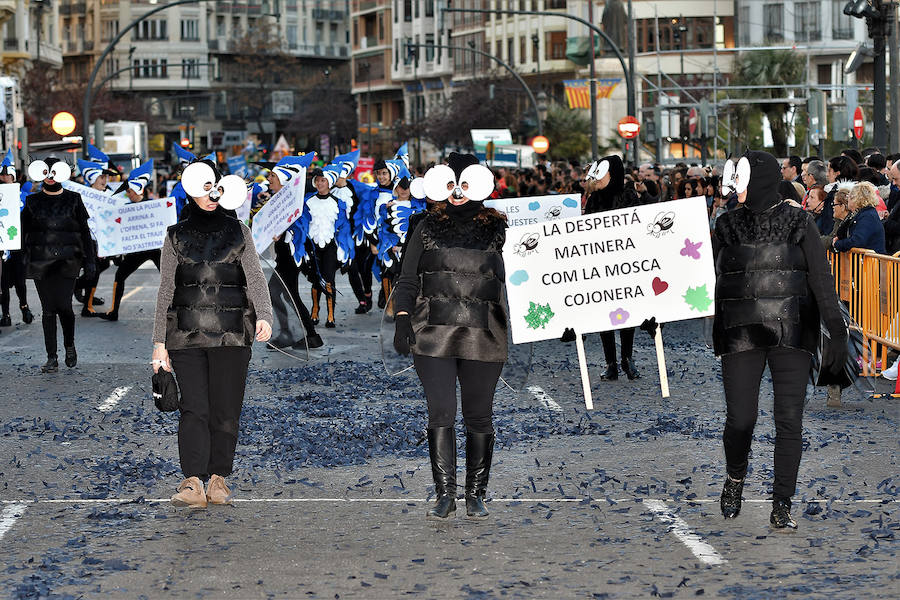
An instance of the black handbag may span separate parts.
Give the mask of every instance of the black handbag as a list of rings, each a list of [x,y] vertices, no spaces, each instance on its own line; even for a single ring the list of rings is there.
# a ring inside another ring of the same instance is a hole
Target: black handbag
[[[158,410],[165,412],[172,412],[180,409],[181,403],[177,384],[174,375],[161,367],[152,377],[152,392],[154,402]]]

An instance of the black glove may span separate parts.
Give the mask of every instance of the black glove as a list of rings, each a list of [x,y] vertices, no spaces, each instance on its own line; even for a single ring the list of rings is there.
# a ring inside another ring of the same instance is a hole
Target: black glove
[[[848,334],[845,326],[842,323],[840,327],[829,327],[830,340],[823,349],[822,362],[820,370],[824,372],[829,372],[834,375],[839,375],[845,367],[848,357]]]
[[[572,342],[576,340],[576,334],[573,328],[565,328],[563,334],[559,340],[565,343]]]
[[[405,356],[410,354],[410,346],[416,344],[416,337],[411,324],[410,316],[406,314],[395,316],[395,331],[393,344],[396,351],[400,354]]]
[[[650,336],[650,337],[655,339],[657,329],[659,326],[656,321],[655,317],[651,317],[651,319],[645,319],[640,326],[640,330],[647,332]]]

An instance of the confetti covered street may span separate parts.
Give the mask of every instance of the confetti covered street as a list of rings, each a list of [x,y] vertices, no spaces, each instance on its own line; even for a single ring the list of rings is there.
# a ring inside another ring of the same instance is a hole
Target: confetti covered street
[[[897,598],[900,507],[897,400],[865,398],[853,389],[845,391],[842,408],[826,408],[824,388],[812,391],[804,418],[804,449],[793,513],[800,526],[795,534],[773,533],[768,526],[774,438],[771,385],[764,379],[743,510],[737,519],[724,521],[718,503],[725,472],[721,440],[724,414],[720,364],[706,344],[703,321],[684,321],[663,329],[672,397],[661,398],[652,341],[638,331],[634,356],[642,379],[601,382],[602,354],[598,335],[585,338],[595,409],[586,412],[574,344],[536,343],[531,374],[521,391],[499,390],[494,404],[497,441],[488,493],[489,519],[468,521],[462,509],[445,524],[424,519],[434,494],[425,435],[426,406],[414,372],[388,377],[379,350],[380,310],[356,316],[349,287],[340,282],[335,329],[320,330],[326,344],[303,362],[254,344],[232,485],[236,504],[199,510],[172,507],[168,501],[181,477],[176,439],[177,413],[157,412],[150,396],[150,332],[159,276],[153,268],[140,270],[131,278],[118,323],[78,318],[78,366],[50,376],[38,373],[44,354],[39,322],[4,329],[0,338],[0,541],[2,596],[13,598],[535,598]],[[101,296],[112,286],[109,271],[101,278]],[[881,393],[893,383],[872,380]]]

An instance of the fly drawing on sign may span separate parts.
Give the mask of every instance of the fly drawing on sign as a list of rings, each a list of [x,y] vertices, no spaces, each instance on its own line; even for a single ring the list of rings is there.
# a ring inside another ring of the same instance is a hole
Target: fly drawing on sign
[[[514,249],[514,253],[521,257],[525,257],[530,255],[536,253],[539,239],[539,234],[533,232],[524,234]]]
[[[652,236],[658,238],[667,233],[671,233],[675,220],[675,213],[671,211],[658,213],[651,223],[648,226],[648,233]]]

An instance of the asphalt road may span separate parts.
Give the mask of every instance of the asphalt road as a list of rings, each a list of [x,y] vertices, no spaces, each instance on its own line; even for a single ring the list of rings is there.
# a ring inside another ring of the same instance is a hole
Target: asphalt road
[[[309,362],[254,346],[235,472],[230,481],[238,500],[234,506],[195,511],[172,508],[167,501],[179,482],[175,416],[157,413],[150,398],[149,343],[158,274],[144,268],[131,277],[118,323],[77,318],[78,366],[55,375],[39,374],[44,355],[39,319],[26,327],[14,310],[14,327],[0,331],[0,557],[0,590],[9,598],[391,598],[413,595],[424,598],[895,598],[899,596],[900,478],[898,474],[898,401],[847,393],[842,409],[826,409],[823,390],[812,393],[804,420],[806,445],[793,512],[801,528],[794,534],[771,533],[768,526],[773,440],[771,387],[765,384],[742,514],[726,523],[717,509],[724,471],[721,441],[724,407],[718,361],[704,344],[702,322],[675,323],[664,330],[672,396],[661,399],[651,340],[639,333],[635,356],[644,376],[640,381],[599,382],[602,353],[597,335],[586,339],[596,409],[585,411],[574,345],[546,342],[534,346],[533,374],[518,394],[502,388],[495,399],[497,446],[489,490],[491,518],[484,522],[467,522],[462,511],[445,525],[423,519],[432,487],[424,434],[425,412],[420,387],[409,373],[389,378],[381,365],[378,338],[380,311],[357,317],[348,285],[341,281],[336,330],[320,329],[327,346],[311,351]],[[111,272],[103,275],[100,296],[110,296]],[[30,304],[39,314],[37,297],[31,287]]]

